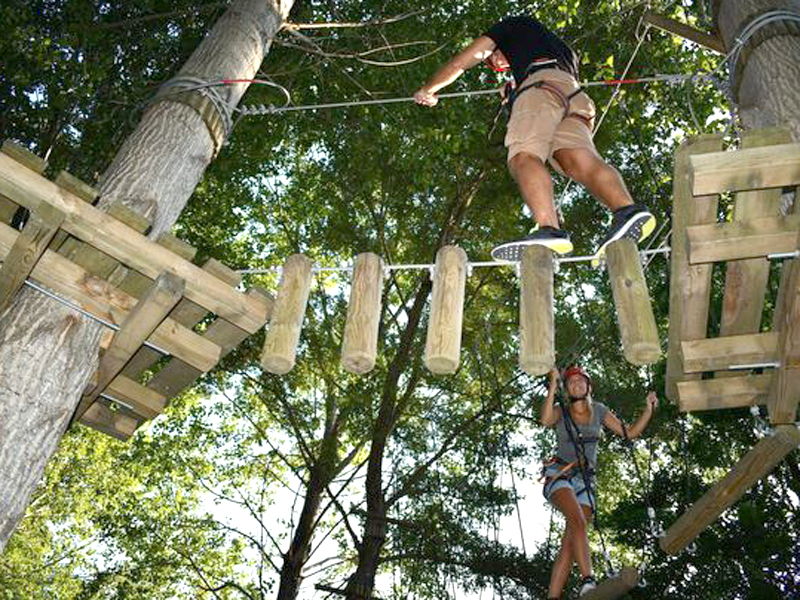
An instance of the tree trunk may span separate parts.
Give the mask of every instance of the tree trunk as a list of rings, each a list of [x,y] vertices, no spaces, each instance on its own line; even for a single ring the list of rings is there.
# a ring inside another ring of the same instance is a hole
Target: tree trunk
[[[759,33],[769,37],[761,44],[747,44],[753,50],[746,57],[745,66],[738,76],[733,92],[744,125],[748,128],[758,128],[783,125],[791,128],[795,140],[800,142],[800,33],[800,25],[795,24],[787,28],[786,24],[763,28]],[[800,14],[800,0],[716,0],[715,7],[717,26],[727,48],[731,49],[743,27],[755,17],[770,10],[781,9]]]
[[[37,293],[24,291],[0,319],[0,482],[0,553],[23,515],[32,494],[96,366],[100,327]],[[182,103],[168,100],[152,104],[100,180],[101,207],[120,200],[153,221],[153,237],[169,229],[177,218],[214,155],[216,143],[204,121],[194,109]],[[294,0],[237,0],[214,27],[180,72],[211,81],[223,78],[252,79]],[[237,104],[248,85],[240,84],[225,88],[229,103]]]
[[[277,600],[294,600],[298,597],[302,569],[307,559],[316,524],[315,522],[320,506],[323,493],[337,474],[337,461],[338,435],[340,424],[335,402],[332,398],[328,400],[328,411],[326,427],[318,459],[310,468],[310,475],[302,511],[290,546],[285,555],[280,574],[280,585]]]

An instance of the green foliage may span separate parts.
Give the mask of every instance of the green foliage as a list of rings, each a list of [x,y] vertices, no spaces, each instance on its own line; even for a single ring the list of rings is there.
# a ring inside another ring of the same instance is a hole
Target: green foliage
[[[256,598],[272,593],[314,473],[327,483],[317,514],[315,541],[331,537],[307,562],[310,575],[300,597],[311,597],[314,581],[339,586],[354,572],[365,503],[363,467],[378,430],[382,406],[392,408],[380,484],[390,502],[377,596],[392,598],[444,598],[491,589],[512,599],[545,592],[553,550],[542,541],[546,522],[528,536],[527,552],[486,533],[530,499],[517,497],[501,474],[511,463],[521,479],[534,479],[539,461],[552,453],[552,436],[532,423],[544,385],[519,374],[516,361],[518,290],[512,269],[476,269],[468,281],[461,369],[452,377],[434,377],[421,366],[427,315],[408,333],[414,300],[429,293],[424,273],[395,272],[385,285],[378,365],[367,377],[346,375],[337,364],[349,289],[346,274],[316,278],[295,370],[285,377],[265,376],[256,367],[263,337],[253,337],[125,446],[81,428],[67,434],[15,536],[0,559],[0,598]],[[324,267],[348,264],[358,252],[373,251],[392,264],[431,262],[442,240],[460,244],[473,260],[482,260],[499,241],[521,236],[530,226],[499,146],[488,138],[497,99],[444,100],[432,111],[408,103],[244,118],[198,187],[175,229],[182,238],[233,268],[277,268],[290,253],[303,251]],[[58,2],[3,2],[0,17],[8,26],[0,44],[0,137],[19,140],[90,182],[103,172],[158,84],[174,74],[225,6],[162,1],[94,3],[65,0]],[[641,487],[629,451],[614,441],[603,446],[599,479],[601,524],[616,560],[638,565],[643,542],[652,555],[645,589],[633,591],[631,598],[776,598],[798,593],[796,457],[753,490],[698,540],[697,552],[667,559],[647,538],[646,500],[668,525],[756,441],[745,411],[686,418],[665,403],[634,456],[650,483]],[[292,22],[364,22],[414,12],[390,24],[281,33],[258,74],[288,88],[296,105],[355,99],[407,97],[447,58],[505,14],[526,9],[565,34],[581,55],[583,80],[619,77],[638,43],[636,25],[644,6],[637,2],[493,2],[450,0],[432,3],[308,1],[294,5]],[[622,172],[633,195],[650,206],[662,223],[670,219],[672,155],[678,139],[701,128],[719,128],[724,101],[713,86],[652,85],[623,87],[595,139],[600,152]],[[646,387],[663,390],[663,363],[645,372],[624,362],[606,274],[583,266],[563,266],[558,276],[556,311],[559,361],[579,358],[593,374],[598,398],[629,422],[640,413]],[[719,58],[651,29],[628,76],[709,71]],[[579,255],[595,248],[608,215],[585,191],[556,176],[555,187]],[[667,337],[668,262],[656,256],[646,271],[662,340]],[[452,86],[454,91],[495,86],[496,75],[474,68]],[[244,104],[280,102],[273,88],[252,86]],[[247,275],[247,282],[275,290],[277,276]],[[600,110],[612,99],[612,88],[592,88]],[[695,17],[674,3],[663,3],[675,18]],[[335,415],[336,434],[324,431]],[[380,67],[360,59],[398,64]]]

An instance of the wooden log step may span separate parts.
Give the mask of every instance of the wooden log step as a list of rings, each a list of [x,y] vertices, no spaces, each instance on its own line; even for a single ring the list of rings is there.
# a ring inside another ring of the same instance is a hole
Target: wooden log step
[[[30,218],[5,257],[0,272],[0,315],[4,312],[31,273],[53,238],[58,231],[64,219],[63,213],[48,205],[43,205]]]
[[[545,375],[555,364],[554,280],[554,258],[551,250],[543,246],[533,245],[523,249],[520,267],[519,345],[519,365],[522,370],[532,376]]]
[[[89,275],[86,271],[55,252],[47,250],[35,266],[31,274],[31,278],[45,285],[55,293],[70,300],[88,312],[108,322],[116,324],[120,324],[136,304],[136,299],[116,289],[107,282]],[[219,347],[168,317],[155,331],[148,341],[160,348],[203,371],[209,370],[217,363],[220,353]],[[5,224],[0,224],[0,260],[7,255],[20,233]]]
[[[619,573],[614,577],[610,577],[600,582],[595,589],[581,596],[581,600],[615,600],[621,598],[639,584],[640,575],[636,568],[630,567],[623,567]]]
[[[726,192],[792,186],[800,184],[800,144],[791,143],[744,149],[732,152],[719,152],[693,156],[690,160],[690,177],[693,196],[701,196]]]
[[[725,510],[731,506],[749,489],[758,481],[770,473],[787,454],[796,448],[800,442],[800,433],[796,425],[779,425],[772,435],[761,439],[732,469],[729,473],[698,500],[668,529],[665,536],[660,539],[660,546],[666,553],[676,554],[686,547],[695,537],[715,521]]]
[[[686,230],[689,247],[689,263],[698,264],[750,258],[765,257],[770,254],[793,252],[797,250],[798,236],[800,229],[800,215],[792,215],[785,217],[763,217],[742,222],[733,222],[690,227]]]
[[[179,301],[185,288],[184,281],[171,273],[165,272],[157,278],[148,294],[129,312],[112,341],[111,345],[102,357],[98,369],[97,382],[92,391],[84,396],[79,405],[74,418],[79,419],[85,411],[105,389],[112,380],[116,378],[133,355],[152,334]]]
[[[340,361],[344,370],[357,374],[365,374],[372,370],[376,363],[383,283],[383,260],[375,253],[361,253],[356,258],[354,266],[346,321],[343,336]]]
[[[440,248],[437,252],[433,278],[433,286],[431,296],[431,306],[424,355],[424,363],[433,374],[453,374],[457,369],[460,361],[460,357],[465,291],[468,258],[464,250],[456,246],[451,245]]]
[[[607,267],[622,341],[623,353],[627,361],[635,365],[648,365],[657,362],[661,357],[661,347],[651,302],[636,242],[629,238],[623,238],[609,245],[607,251]]]
[[[266,335],[261,360],[262,368],[270,373],[279,374],[286,374],[292,369],[295,363],[298,344],[311,286],[313,262],[302,254],[292,254],[284,263],[273,314]]]
[[[777,349],[778,335],[775,331],[757,334],[737,335],[682,342],[681,346],[684,372],[691,373],[722,370],[726,370],[733,366],[776,362],[778,358]]]
[[[744,407],[766,403],[774,373],[755,375],[751,374],[732,377],[681,382],[677,384],[679,410],[686,412],[705,410],[712,410]]]
[[[126,441],[135,431],[138,426],[137,419],[120,411],[111,410],[108,406],[101,402],[95,402],[86,411],[79,422],[96,430],[111,436],[122,441]]]
[[[176,257],[174,253],[162,247],[101,211],[88,205],[77,197],[4,155],[0,153],[0,191],[16,202],[29,208],[36,208],[42,201],[51,204],[65,213],[66,217],[63,227],[68,232],[125,264],[150,277],[157,277],[161,272],[168,271],[186,281],[186,297],[251,333],[260,329],[267,320],[267,306],[260,299],[242,294],[189,262]]]

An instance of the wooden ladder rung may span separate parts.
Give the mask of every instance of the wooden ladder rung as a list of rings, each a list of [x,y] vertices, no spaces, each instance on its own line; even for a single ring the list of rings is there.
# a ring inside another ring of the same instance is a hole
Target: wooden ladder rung
[[[735,151],[708,153],[691,157],[689,173],[693,195],[698,196],[727,192],[790,186],[800,184],[800,144],[791,143],[743,149]]]
[[[682,342],[681,349],[684,373],[693,373],[726,370],[733,366],[772,363],[778,360],[777,346],[778,342],[778,335],[775,331],[763,333],[729,336]]]
[[[125,441],[133,434],[138,426],[138,422],[136,418],[118,411],[114,411],[101,402],[94,402],[85,412],[80,420],[81,423],[101,432],[120,440]]]
[[[689,247],[689,261],[692,265],[715,262],[766,257],[771,254],[794,252],[798,247],[798,232],[800,232],[800,215],[791,215],[786,217],[778,216],[763,217],[740,222],[733,222],[687,227],[686,231]]]
[[[679,409],[685,412],[744,407],[766,403],[774,373],[755,375],[751,374],[734,377],[678,382],[677,387]]]

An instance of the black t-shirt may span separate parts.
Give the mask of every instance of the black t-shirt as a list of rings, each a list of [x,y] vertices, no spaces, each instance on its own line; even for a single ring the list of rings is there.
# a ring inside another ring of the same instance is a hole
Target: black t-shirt
[[[516,16],[507,18],[495,24],[483,34],[493,40],[509,61],[516,83],[520,84],[525,77],[526,70],[533,60],[552,58],[557,60],[560,68],[570,73],[577,78],[578,74],[577,57],[575,53],[566,43],[536,20],[526,16]]]

